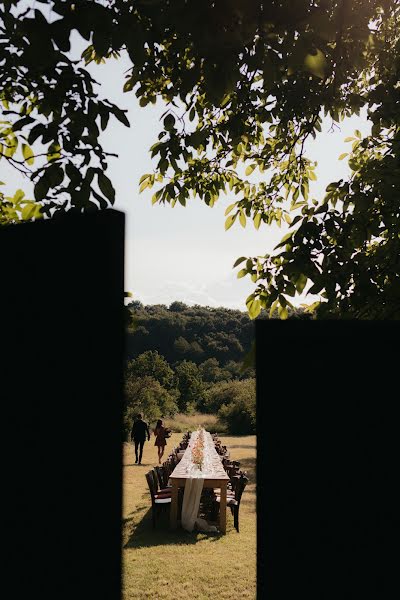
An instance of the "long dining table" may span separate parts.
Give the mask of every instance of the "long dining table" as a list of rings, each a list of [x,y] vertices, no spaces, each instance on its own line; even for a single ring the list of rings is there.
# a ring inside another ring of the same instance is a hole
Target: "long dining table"
[[[220,507],[219,528],[221,533],[226,534],[227,485],[229,478],[224,469],[220,456],[215,449],[214,443],[210,433],[205,430],[204,435],[205,440],[204,449],[205,458],[201,476],[204,477],[203,488],[216,488],[221,490],[220,503]],[[178,488],[185,487],[186,481],[192,477],[193,468],[192,455],[191,453],[193,445],[199,432],[193,432],[188,445],[181,459],[170,476],[170,480],[172,488],[170,519],[171,529],[176,529],[178,524],[177,518],[178,510]]]

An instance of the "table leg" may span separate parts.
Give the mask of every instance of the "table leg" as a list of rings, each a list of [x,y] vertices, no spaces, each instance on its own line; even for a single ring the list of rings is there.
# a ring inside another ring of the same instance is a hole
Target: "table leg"
[[[220,507],[220,532],[224,534],[226,533],[226,520],[227,498],[227,482],[225,481],[221,482],[221,486]]]
[[[178,482],[172,480],[171,500],[170,517],[170,525],[171,529],[176,529],[177,527],[177,523],[178,501]]]

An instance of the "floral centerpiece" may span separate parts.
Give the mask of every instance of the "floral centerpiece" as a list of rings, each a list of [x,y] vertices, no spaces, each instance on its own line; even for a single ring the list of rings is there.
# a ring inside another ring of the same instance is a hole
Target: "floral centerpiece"
[[[204,430],[199,428],[199,432],[196,440],[192,448],[191,455],[192,453],[192,461],[201,471],[203,466],[204,458]]]

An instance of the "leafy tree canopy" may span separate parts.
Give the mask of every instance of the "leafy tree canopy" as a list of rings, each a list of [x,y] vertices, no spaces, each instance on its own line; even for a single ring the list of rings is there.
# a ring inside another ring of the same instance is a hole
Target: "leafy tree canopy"
[[[173,386],[174,373],[165,358],[156,351],[148,351],[141,354],[136,358],[128,362],[127,367],[127,374],[128,378],[137,378],[150,377],[158,382],[166,389],[171,389]]]
[[[206,389],[197,365],[193,362],[184,360],[182,362],[178,363],[175,370],[176,386],[180,394],[178,401],[178,407],[183,412],[187,412],[196,407],[201,410],[204,405],[204,399],[206,395]]]
[[[256,392],[255,379],[247,379],[243,381],[237,381],[215,384],[209,392],[209,404],[207,408],[212,412],[218,410],[218,416],[221,422],[227,425],[229,431],[233,434],[250,434],[256,432]]]
[[[124,419],[124,428],[125,434],[129,433],[133,424],[134,419],[138,413],[143,414],[145,419],[149,421],[150,427],[157,419],[177,413],[176,397],[167,390],[155,379],[146,375],[142,377],[136,377],[128,376],[125,382],[125,388],[124,392],[125,396]]]
[[[106,128],[111,116],[128,126],[129,122],[123,111],[107,100],[99,100],[93,79],[80,61],[73,60],[69,57],[71,32],[76,29],[84,39],[95,41],[111,26],[112,14],[109,7],[96,2],[80,2],[74,3],[57,0],[53,2],[37,1],[34,11],[28,3],[16,0],[7,0],[0,3],[0,39],[1,51],[0,74],[0,97],[3,115],[0,125],[0,158],[31,179],[34,184],[34,197],[37,207],[25,203],[20,207],[19,196],[8,199],[7,216],[9,221],[53,215],[56,211],[70,209],[80,211],[106,207],[113,203],[115,196],[113,185],[104,172],[107,168],[108,154],[100,147],[100,132]]]
[[[219,361],[215,358],[209,358],[200,365],[199,369],[203,380],[208,383],[212,383],[229,379],[232,377],[232,372],[228,368],[224,369],[219,366]],[[240,365],[235,364],[235,369],[237,374],[240,369]]]
[[[68,58],[71,31],[75,29],[89,44],[82,58],[88,63],[114,57],[126,50],[132,62],[123,90],[137,94],[141,107],[161,97],[168,104],[159,135],[150,152],[156,160],[155,172],[142,176],[141,190],[156,186],[153,203],[185,203],[196,195],[211,207],[225,191],[235,197],[227,210],[226,228],[252,220],[255,227],[286,221],[292,228],[271,255],[238,259],[239,276],[250,276],[257,287],[246,303],[251,317],[256,317],[262,307],[286,319],[290,298],[305,291],[322,296],[318,314],[384,318],[400,316],[400,242],[398,229],[400,180],[399,138],[400,6],[398,0],[217,0],[94,0],[37,2],[51,5],[53,18],[49,21],[41,10],[24,9],[23,1],[9,0],[2,3],[0,83],[6,123],[2,124],[0,153],[10,164],[29,174],[35,185],[35,199],[47,216],[58,209],[88,210],[113,204],[115,192],[105,173],[108,156],[99,143],[100,130],[106,127],[111,115],[128,125],[124,112],[96,94],[93,80],[81,63]],[[330,183],[324,198],[314,199],[309,196],[309,182],[316,178],[315,166],[304,154],[305,140],[318,134],[324,114],[337,123],[365,108],[372,123],[371,135],[364,138],[356,131],[349,154],[351,178]],[[253,180],[256,169],[263,175],[261,181]],[[31,205],[24,216],[32,219]]]

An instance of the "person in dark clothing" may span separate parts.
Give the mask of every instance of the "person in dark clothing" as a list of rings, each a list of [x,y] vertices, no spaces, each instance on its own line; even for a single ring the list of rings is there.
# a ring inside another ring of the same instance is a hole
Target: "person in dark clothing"
[[[138,413],[137,419],[134,423],[131,432],[131,437],[134,442],[135,446],[135,454],[136,458],[135,463],[141,465],[142,456],[143,452],[143,448],[147,435],[147,440],[150,441],[150,434],[148,426],[146,422],[142,420],[142,415]]]

